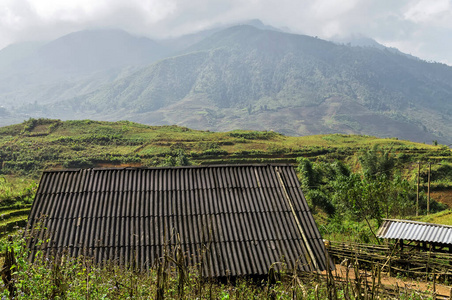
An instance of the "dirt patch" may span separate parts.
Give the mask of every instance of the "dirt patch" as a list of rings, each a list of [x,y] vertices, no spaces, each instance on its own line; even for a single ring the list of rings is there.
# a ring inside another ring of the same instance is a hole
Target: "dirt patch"
[[[101,164],[96,164],[96,167],[103,168],[121,168],[136,167],[140,167],[144,166],[140,163],[132,163],[114,164],[103,163]]]
[[[452,206],[452,190],[446,190],[442,191],[435,191],[431,192],[431,198],[432,198],[436,201],[447,205],[450,209]]]
[[[429,292],[433,293],[433,281],[419,281],[411,279],[403,278],[390,277],[382,273],[381,276],[381,284],[386,288],[393,290],[409,290],[423,292]],[[448,299],[451,294],[452,286],[441,284],[436,284],[435,287],[436,294],[443,299]],[[333,275],[345,280],[347,271],[347,267],[339,264],[336,265],[336,269],[333,273]],[[366,278],[371,287],[372,281],[372,277],[370,271],[360,270],[359,273],[362,278]],[[349,279],[355,279],[355,275],[352,267],[349,271]]]
[[[43,125],[39,125],[35,126],[31,132],[34,133],[46,133],[48,132],[49,124],[45,124]]]
[[[140,163],[126,163],[120,164],[104,163],[100,163],[102,164],[97,164],[96,163],[95,168],[131,168],[135,167],[137,168],[142,167],[144,166]],[[68,169],[63,166],[64,165],[59,164],[57,165],[53,165],[49,168],[45,169],[48,170],[61,170]]]

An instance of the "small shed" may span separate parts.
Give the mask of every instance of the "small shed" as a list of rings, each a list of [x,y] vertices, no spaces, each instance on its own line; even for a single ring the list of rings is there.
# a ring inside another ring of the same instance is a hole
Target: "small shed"
[[[413,221],[409,220],[383,219],[384,220],[377,233],[377,237],[387,239],[396,240],[401,247],[408,246],[414,249],[432,250],[452,253],[452,226]]]
[[[327,263],[327,252],[302,192],[294,168],[289,165],[266,164],[262,165],[229,165],[156,168],[88,169],[44,171],[29,217],[28,229],[30,237],[28,243],[32,258],[39,249],[48,255],[66,253],[72,256],[85,255],[91,256],[98,264],[108,261],[145,270],[151,268],[158,259],[163,256],[165,249],[181,248],[187,265],[196,265],[202,263],[205,276],[220,277],[224,276],[267,275],[271,264],[283,262],[291,270],[314,271],[325,270]]]

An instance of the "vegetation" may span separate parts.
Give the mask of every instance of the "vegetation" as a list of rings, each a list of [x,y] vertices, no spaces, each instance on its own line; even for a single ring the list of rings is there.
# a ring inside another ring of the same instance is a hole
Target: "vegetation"
[[[415,215],[421,210],[421,214],[426,214],[427,198],[424,193],[420,195],[419,207],[417,201],[417,191],[415,183],[401,166],[397,169],[394,156],[389,149],[379,149],[378,144],[367,150],[362,150],[357,153],[357,160],[359,168],[354,172],[341,161],[313,163],[305,158],[298,158],[298,167],[301,177],[302,188],[313,209],[320,208],[327,214],[328,218],[323,228],[324,233],[354,232],[361,227],[356,225],[363,222],[368,226],[367,230],[360,230],[359,239],[366,242],[379,242],[375,235],[375,231],[381,224],[383,218],[405,218]],[[432,200],[429,208],[432,213],[443,210],[448,206],[436,202]]]
[[[36,189],[36,181],[43,170],[63,168],[145,166],[168,166],[197,164],[250,163],[282,162],[298,164],[303,189],[315,212],[325,212],[330,219],[327,223],[333,224],[334,216],[339,214],[354,222],[375,219],[379,223],[383,217],[394,217],[412,215],[417,162],[425,162],[421,174],[421,183],[424,187],[428,178],[426,163],[431,163],[432,168],[431,185],[433,190],[447,189],[452,183],[452,153],[447,147],[422,144],[399,140],[341,134],[297,137],[289,137],[273,132],[245,131],[241,130],[221,133],[194,130],[177,126],[148,126],[126,121],[114,122],[100,122],[88,120],[76,121],[65,121],[46,119],[30,119],[24,123],[0,128],[0,204],[7,208],[14,204],[19,209],[30,205],[33,194]],[[426,198],[425,193],[421,193],[420,209],[425,211]],[[432,204],[432,210],[442,209],[439,205]]]
[[[26,178],[19,178],[7,175],[0,175],[0,237],[14,232],[18,229],[24,227],[26,223],[28,214],[36,191],[37,186],[34,181]]]
[[[346,214],[349,219],[355,221],[413,214],[413,182],[418,174],[414,171],[417,161],[430,162],[432,167],[431,187],[435,191],[451,187],[452,167],[451,151],[442,145],[436,146],[391,139],[381,139],[369,136],[358,136],[341,134],[297,137],[289,137],[274,132],[238,131],[220,133],[194,130],[177,126],[148,126],[126,121],[114,122],[100,122],[88,120],[76,121],[65,121],[46,119],[30,119],[24,123],[0,128],[0,182],[2,190],[0,198],[5,207],[14,203],[20,208],[30,204],[37,180],[43,170],[65,168],[144,166],[168,166],[197,164],[250,163],[298,163],[303,189],[314,210],[321,209],[332,219],[336,213]],[[421,184],[425,185],[427,177],[425,163],[421,173]],[[425,195],[421,194],[421,209],[425,209]],[[373,201],[376,196],[379,201]]]
[[[155,166],[161,165],[167,156],[174,156],[178,153],[182,153],[195,164],[221,163],[226,160],[230,163],[249,163],[266,161],[295,163],[297,157],[305,157],[314,160],[318,158],[345,160],[361,149],[368,149],[377,144],[387,148],[391,147],[396,158],[406,163],[414,162],[418,160],[435,162],[448,161],[452,152],[447,148],[391,139],[381,139],[369,136],[357,136],[340,134],[298,137],[290,137],[272,132],[244,131],[236,131],[220,133],[204,131],[198,131],[176,126],[148,126],[125,121],[115,122],[99,122],[87,120],[79,121],[66,121],[43,119],[30,119],[24,123],[0,128],[0,173],[5,174],[28,175],[33,174],[38,175],[42,170],[50,168],[75,168],[79,167],[132,165]],[[442,173],[447,174],[447,168],[443,166]]]
[[[5,265],[7,271],[3,273],[4,286],[0,290],[3,299],[163,299],[340,299],[369,299],[393,297],[400,299],[424,299],[435,294],[427,291],[407,288],[401,289],[382,283],[381,269],[376,268],[369,272],[369,279],[359,271],[360,266],[358,260],[347,269],[347,277],[341,279],[327,271],[325,275],[295,272],[284,268],[279,272],[275,272],[274,266],[270,266],[268,278],[264,280],[248,278],[231,278],[215,279],[203,278],[196,267],[188,268],[180,264],[175,253],[167,253],[150,271],[144,272],[108,263],[103,266],[94,265],[88,257],[54,257],[44,256],[42,252],[37,254],[32,264],[29,260],[29,255],[23,239],[17,237],[8,241],[4,240],[0,241],[0,249],[5,255]]]
[[[30,119],[24,123],[0,128],[0,228],[2,233],[10,233],[24,226],[41,172],[48,169],[92,167],[163,166],[234,163],[292,163],[297,165],[303,190],[313,211],[323,237],[327,239],[361,242],[375,242],[374,232],[383,217],[411,217],[414,213],[418,162],[421,162],[420,183],[424,190],[428,179],[427,162],[431,164],[431,190],[438,192],[448,191],[452,185],[452,153],[447,147],[422,144],[401,140],[339,134],[298,137],[290,137],[271,132],[237,131],[220,133],[193,130],[177,126],[148,126],[130,122],[63,121],[46,119]],[[159,290],[159,284],[149,285],[149,282],[158,282],[162,275],[157,268],[145,273],[121,269],[113,265],[95,266],[86,258],[72,259],[66,258],[56,264],[40,256],[35,264],[28,264],[26,251],[19,240],[10,245],[3,244],[4,249],[13,247],[17,256],[17,272],[15,276],[17,298],[79,298],[83,297],[106,298],[130,297],[155,298]],[[288,270],[273,284],[240,279],[234,282],[202,280],[195,270],[184,270],[184,298],[259,298],[266,297],[283,299],[295,297],[312,298],[325,296],[332,291],[331,282],[326,279],[297,277]],[[180,298],[181,273],[173,266],[165,275],[164,289],[159,291],[167,298]],[[442,211],[420,220],[450,224],[450,211]],[[340,298],[354,290],[339,282],[336,290]],[[420,193],[420,215],[426,214],[426,191]],[[445,206],[431,201],[431,212],[443,210]]]

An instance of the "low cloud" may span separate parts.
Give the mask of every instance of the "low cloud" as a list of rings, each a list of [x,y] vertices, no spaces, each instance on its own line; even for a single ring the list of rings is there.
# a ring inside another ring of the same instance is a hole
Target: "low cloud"
[[[0,49],[11,43],[30,40],[49,40],[71,32],[91,28],[120,28],[138,35],[160,38],[185,34],[221,25],[252,19],[259,19],[272,26],[290,28],[293,32],[328,38],[358,34],[370,37],[386,45],[398,47],[402,51],[418,56],[424,59],[452,63],[452,54],[449,50],[452,45],[452,41],[448,42],[452,32],[452,0],[399,0],[373,0],[369,1],[351,0],[336,1],[332,0],[251,0],[247,1],[235,0],[97,0],[67,0],[63,1],[45,0],[0,0]]]

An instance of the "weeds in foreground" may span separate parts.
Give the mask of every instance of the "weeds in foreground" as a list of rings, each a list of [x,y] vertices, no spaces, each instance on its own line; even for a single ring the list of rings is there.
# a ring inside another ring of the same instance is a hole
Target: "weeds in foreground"
[[[85,257],[71,258],[63,255],[51,259],[40,252],[36,255],[34,263],[30,263],[24,239],[16,237],[0,243],[1,251],[6,254],[2,271],[3,285],[1,289],[2,299],[167,299],[372,299],[376,298],[419,299],[430,299],[431,295],[414,291],[400,290],[389,292],[379,284],[378,270],[374,270],[371,282],[360,276],[358,265],[351,265],[349,270],[350,274],[345,280],[338,280],[333,276],[333,272],[327,272],[326,276],[309,273],[295,273],[288,270],[276,273],[272,270],[266,279],[238,278],[208,279],[201,277],[197,268],[182,267],[183,260],[178,252],[175,257],[164,257],[152,268],[145,272],[122,267],[111,263],[96,267],[93,261]]]

